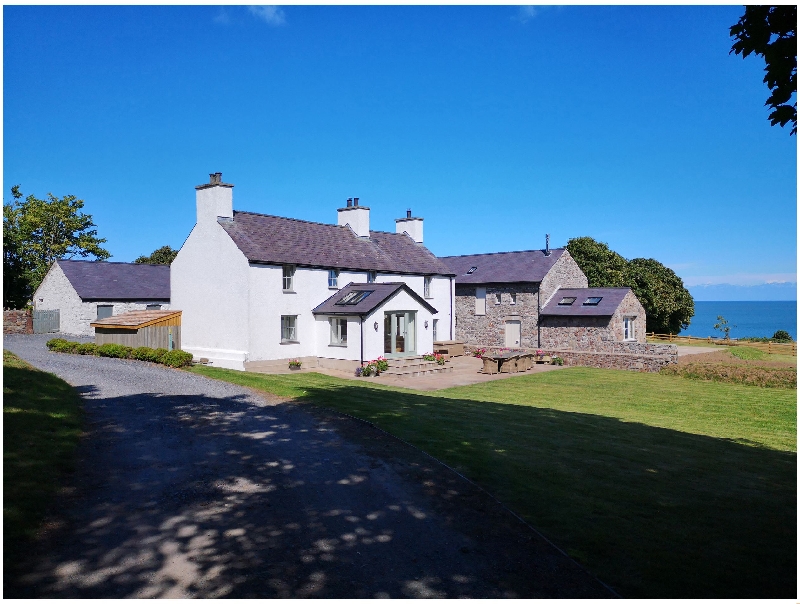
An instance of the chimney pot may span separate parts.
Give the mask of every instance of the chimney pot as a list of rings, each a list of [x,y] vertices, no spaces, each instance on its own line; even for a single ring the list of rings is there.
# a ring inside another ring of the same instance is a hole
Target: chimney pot
[[[352,199],[353,198],[348,198],[346,204],[347,207],[352,207],[353,204]]]
[[[353,197],[353,207],[358,206],[359,198],[355,197],[354,199]]]
[[[407,208],[407,213],[406,217],[411,219],[412,215],[410,207],[408,210]]]
[[[549,256],[550,254],[550,235],[546,233],[546,243],[545,256]]]

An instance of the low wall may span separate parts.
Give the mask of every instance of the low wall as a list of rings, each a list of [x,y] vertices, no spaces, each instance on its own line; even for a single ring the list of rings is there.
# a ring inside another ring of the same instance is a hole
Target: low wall
[[[3,334],[33,334],[33,325],[32,314],[30,310],[3,310]]]
[[[598,351],[545,348],[540,348],[546,355],[562,357],[565,366],[581,366],[651,372],[657,372],[663,367],[677,363],[677,347],[674,345],[615,342],[608,342],[604,350]],[[465,346],[467,354],[474,354],[475,350],[482,347],[470,346]],[[486,347],[486,351],[493,352],[510,349],[502,349],[498,347]],[[520,348],[512,350],[528,353],[534,353],[536,349],[524,349]]]
[[[307,356],[303,357],[293,357],[300,361],[303,369],[314,369],[318,368],[331,369],[352,373],[361,364],[357,361],[343,360],[312,356]],[[288,368],[288,359],[279,359],[281,360],[252,361],[244,363],[244,370],[248,372],[269,373],[286,373],[290,371]]]

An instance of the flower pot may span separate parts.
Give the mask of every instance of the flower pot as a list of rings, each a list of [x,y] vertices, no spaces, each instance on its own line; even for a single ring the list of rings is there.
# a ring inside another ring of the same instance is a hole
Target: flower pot
[[[301,366],[289,366],[289,369],[293,371],[297,371],[301,370]]]

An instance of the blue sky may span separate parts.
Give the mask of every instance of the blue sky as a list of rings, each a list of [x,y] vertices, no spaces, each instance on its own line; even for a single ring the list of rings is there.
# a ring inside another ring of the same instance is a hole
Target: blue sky
[[[305,7],[42,7],[4,6],[4,201],[12,185],[21,184],[24,194],[73,194],[83,199],[116,261],[129,261],[165,244],[179,248],[194,224],[194,186],[207,181],[209,172],[222,171],[224,181],[234,183],[234,208],[322,222],[336,222],[336,209],[354,195],[371,208],[372,229],[391,230],[407,208],[425,219],[425,244],[438,256],[540,248],[548,232],[555,247],[582,235],[603,241],[627,258],[652,257],[673,268],[689,286],[708,284],[756,285],[797,280],[797,138],[768,123],[762,58],[730,56],[729,27],[738,20],[743,7]]]

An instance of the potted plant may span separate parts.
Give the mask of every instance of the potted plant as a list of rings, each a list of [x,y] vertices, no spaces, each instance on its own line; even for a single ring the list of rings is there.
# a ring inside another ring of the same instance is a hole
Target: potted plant
[[[301,361],[297,359],[294,359],[289,361],[288,365],[290,370],[300,370],[302,365]]]

